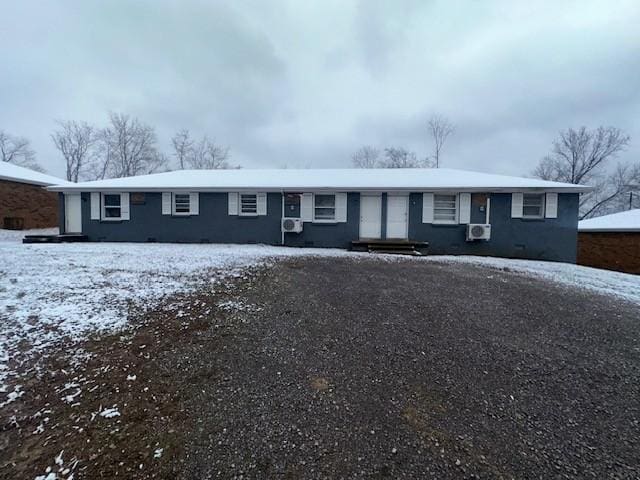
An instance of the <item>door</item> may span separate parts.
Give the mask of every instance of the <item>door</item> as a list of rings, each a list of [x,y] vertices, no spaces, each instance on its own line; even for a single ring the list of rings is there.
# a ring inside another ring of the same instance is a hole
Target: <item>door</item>
[[[381,215],[382,205],[381,194],[371,194],[369,195],[361,195],[360,200],[360,228],[359,237],[362,239],[377,239],[381,238]]]
[[[82,233],[81,208],[81,194],[65,194],[65,233]]]
[[[409,197],[406,195],[397,195],[387,194],[387,239],[407,239],[408,235],[408,217]]]

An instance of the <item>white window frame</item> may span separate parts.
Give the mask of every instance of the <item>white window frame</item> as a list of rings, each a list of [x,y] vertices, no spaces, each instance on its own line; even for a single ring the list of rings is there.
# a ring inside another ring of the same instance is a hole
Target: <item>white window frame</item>
[[[192,208],[191,201],[191,194],[188,192],[178,192],[172,194],[172,215],[177,216],[187,216],[191,215]],[[187,212],[178,212],[176,208],[177,200],[177,195],[186,196],[188,201],[189,209]]]
[[[545,203],[546,199],[544,193],[523,193],[522,210],[522,219],[545,219]],[[525,210],[527,206],[526,201],[527,196],[534,196],[539,197],[541,201],[540,206],[540,213],[536,215],[529,215],[525,214]]]
[[[254,192],[239,192],[238,195],[238,216],[258,216],[258,194]],[[243,207],[242,198],[245,196],[250,196],[254,197],[255,201],[255,211],[251,212],[247,212],[243,211]]]
[[[337,197],[336,193],[328,193],[322,192],[324,193],[317,193],[313,195],[313,223],[337,223]],[[316,196],[332,196],[334,200],[333,207],[316,206]],[[316,208],[333,208],[333,219],[323,218],[316,218]]]
[[[119,192],[105,192],[101,194],[101,221],[122,221],[122,194]],[[118,197],[119,201],[119,206],[107,206],[105,201],[106,196],[113,196]],[[119,208],[119,213],[118,217],[108,216],[106,214],[107,209],[114,209]]]
[[[457,193],[449,192],[434,192],[433,197],[433,224],[450,225],[454,225],[458,224],[459,220],[459,196]],[[437,209],[436,204],[438,196],[450,196],[455,198],[454,205],[455,209],[454,218],[445,220],[436,218],[436,211]]]

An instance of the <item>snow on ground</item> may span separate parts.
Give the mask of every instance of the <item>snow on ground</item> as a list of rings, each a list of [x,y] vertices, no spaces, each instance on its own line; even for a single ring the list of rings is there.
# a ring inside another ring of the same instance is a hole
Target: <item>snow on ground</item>
[[[593,291],[604,294],[617,296],[632,302],[640,304],[640,276],[576,265],[564,263],[486,257],[464,256],[434,256],[426,258],[430,261],[456,263],[466,263],[516,272],[574,287]]]
[[[20,241],[27,235],[56,235],[59,233],[59,229],[57,228],[38,229],[24,230],[12,230],[0,229],[0,242],[13,242]]]
[[[112,332],[127,326],[127,312],[131,308],[153,309],[166,295],[188,292],[200,287],[214,288],[228,278],[243,276],[248,268],[271,263],[274,259],[297,256],[327,256],[372,257],[342,250],[285,248],[254,245],[136,244],[114,243],[22,244],[17,240],[0,242],[0,359],[0,407],[16,400],[25,393],[16,378],[15,386],[10,392],[7,385],[8,378],[16,375],[18,365],[43,355],[62,341],[81,340],[91,333]],[[425,257],[417,261],[468,263],[513,271],[607,294],[612,294],[640,304],[640,276],[631,275],[566,264],[481,257],[446,257]],[[84,353],[71,343],[64,344],[70,356],[80,361]],[[243,305],[225,304],[220,308],[236,309],[251,308]],[[73,403],[75,389],[65,393]],[[413,257],[392,258],[404,261],[416,261]],[[384,256],[379,259],[388,261],[391,257]]]
[[[242,276],[247,268],[267,263],[274,257],[302,255],[350,255],[344,250],[298,249],[248,245],[138,244],[109,243],[23,244],[17,240],[0,243],[0,323],[0,390],[7,398],[0,397],[0,404],[19,398],[20,391],[7,392],[6,378],[15,373],[9,367],[9,361],[20,363],[46,352],[64,339],[79,340],[91,333],[115,331],[126,326],[127,312],[131,307],[152,308],[165,296],[179,292],[185,293],[205,284],[215,284],[227,278]]]

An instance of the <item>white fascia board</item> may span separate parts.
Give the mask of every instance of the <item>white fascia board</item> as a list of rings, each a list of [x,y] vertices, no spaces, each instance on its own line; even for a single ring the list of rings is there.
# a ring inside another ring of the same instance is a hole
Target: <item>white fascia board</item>
[[[592,187],[577,185],[573,187],[557,187],[553,188],[533,187],[462,187],[451,186],[441,187],[418,186],[397,188],[393,187],[386,188],[378,186],[374,187],[282,187],[277,188],[256,186],[246,187],[187,187],[183,186],[177,187],[168,186],[154,187],[96,187],[56,185],[45,188],[54,192],[159,192],[167,191],[178,192],[227,192],[231,191],[240,192],[308,192],[312,193],[317,192],[421,192],[426,191],[433,192],[437,191],[454,192],[489,193],[534,192],[580,193],[591,191]]]

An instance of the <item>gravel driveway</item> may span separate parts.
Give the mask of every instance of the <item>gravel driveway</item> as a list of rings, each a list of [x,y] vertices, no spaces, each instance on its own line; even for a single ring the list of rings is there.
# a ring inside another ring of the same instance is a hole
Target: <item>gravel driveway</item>
[[[181,478],[355,478],[640,478],[640,308],[634,305],[507,272],[467,265],[343,259],[302,259],[281,262],[261,275],[244,294],[243,305],[232,317],[235,326],[223,346],[212,352],[197,343],[160,361],[160,374],[193,369],[204,372],[190,399],[193,425],[180,462]],[[215,334],[213,327],[203,337]]]

